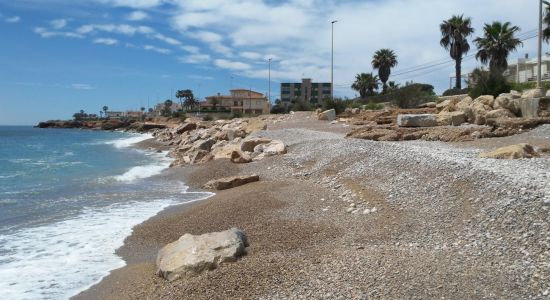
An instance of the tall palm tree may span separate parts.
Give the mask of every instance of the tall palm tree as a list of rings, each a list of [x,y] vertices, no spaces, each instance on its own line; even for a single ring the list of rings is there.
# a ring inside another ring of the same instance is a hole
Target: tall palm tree
[[[378,76],[383,84],[383,93],[386,93],[387,89],[387,82],[389,79],[391,73],[391,69],[398,65],[397,57],[392,49],[381,49],[376,51],[373,57],[372,64],[373,68],[378,69]]]
[[[104,112],[105,118],[107,118],[107,112],[109,108],[107,107],[109,106],[103,106],[102,109]]]
[[[485,65],[489,64],[489,70],[494,75],[501,75],[507,69],[508,65],[507,60],[510,53],[516,50],[517,47],[523,44],[520,39],[516,38],[515,34],[520,31],[520,28],[516,26],[512,26],[510,22],[500,23],[502,22],[494,22],[491,24],[485,24],[484,29],[484,36],[476,38],[474,41],[478,47],[478,51],[475,58]]]
[[[184,106],[183,99],[185,96],[185,92],[182,90],[178,90],[176,93],[176,98],[178,98],[180,102],[180,103],[182,110]]]
[[[351,86],[351,88],[359,92],[362,99],[366,98],[367,96],[374,95],[374,91],[379,89],[379,80],[378,76],[374,75],[371,73],[361,73],[356,75],[356,80]]]
[[[449,49],[451,58],[455,60],[456,82],[455,89],[461,89],[462,80],[461,73],[461,65],[463,57],[470,49],[470,46],[467,39],[474,31],[471,24],[471,18],[466,18],[462,15],[456,15],[448,20],[445,20],[440,26],[442,37],[439,44],[448,51]]]
[[[542,2],[546,5],[545,8],[545,13],[543,21],[544,28],[543,31],[543,37],[544,41],[549,42],[550,40],[550,2],[546,1],[544,1]]]

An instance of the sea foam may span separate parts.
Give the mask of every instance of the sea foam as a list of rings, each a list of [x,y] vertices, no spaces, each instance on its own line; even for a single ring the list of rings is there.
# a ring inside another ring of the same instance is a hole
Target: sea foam
[[[117,148],[127,148],[135,144],[152,138],[153,136],[149,134],[138,134],[138,135],[127,138],[118,139],[113,141],[108,141],[104,143],[108,144],[112,144]]]

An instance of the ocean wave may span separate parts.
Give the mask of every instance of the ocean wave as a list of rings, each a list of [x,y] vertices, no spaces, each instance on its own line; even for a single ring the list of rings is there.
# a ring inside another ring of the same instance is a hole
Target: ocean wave
[[[152,135],[148,134],[139,134],[139,135],[126,138],[119,139],[111,141],[107,141],[103,143],[108,144],[112,145],[117,148],[127,148],[135,144],[143,141],[152,138]]]
[[[150,164],[138,166],[133,167],[124,173],[120,175],[112,176],[115,181],[123,182],[127,182],[129,183],[137,180],[146,178],[161,174],[165,169],[168,169],[173,159],[167,157],[167,152],[155,153],[151,153],[145,152],[153,158],[154,162]]]
[[[156,200],[149,202],[130,203],[88,210],[77,218],[39,227],[25,229],[11,235],[0,235],[0,253],[6,253],[6,257],[0,257],[0,289],[4,299],[66,299],[96,283],[108,274],[110,270],[124,266],[124,261],[114,254],[115,250],[123,245],[124,238],[131,234],[132,227],[144,221],[170,205],[174,204],[173,200]]]

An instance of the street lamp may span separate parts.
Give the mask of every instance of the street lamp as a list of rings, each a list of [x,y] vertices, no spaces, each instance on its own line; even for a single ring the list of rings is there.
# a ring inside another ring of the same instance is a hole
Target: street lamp
[[[268,61],[268,87],[269,85],[268,92],[268,102],[271,103],[271,66],[272,58],[269,58]]]
[[[332,33],[331,38],[332,42],[331,59],[331,100],[334,100],[334,93],[333,95],[334,87],[334,44],[334,24],[339,21],[335,20],[332,20],[334,21],[331,21]]]
[[[537,77],[537,87],[538,89],[542,88],[542,72],[541,68],[542,64],[542,31],[543,25],[542,27],[543,17],[543,0],[539,0],[539,13],[538,44],[538,56]]]

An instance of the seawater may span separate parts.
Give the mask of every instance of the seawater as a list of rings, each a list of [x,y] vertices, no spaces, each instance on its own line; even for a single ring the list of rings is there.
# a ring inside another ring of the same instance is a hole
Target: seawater
[[[29,127],[0,126],[0,291],[2,299],[66,299],[98,282],[112,270],[124,266],[124,261],[114,253],[123,244],[124,238],[131,234],[132,227],[146,220],[168,206],[204,199],[212,195],[208,193],[188,192],[182,181],[168,180],[158,175],[169,166],[170,162],[165,153],[149,152],[133,148],[133,144],[151,137],[146,135],[135,135],[126,133],[64,129],[40,129]]]

